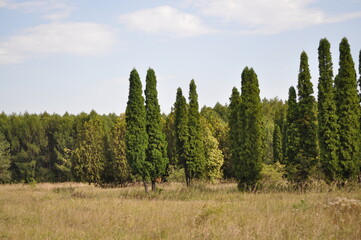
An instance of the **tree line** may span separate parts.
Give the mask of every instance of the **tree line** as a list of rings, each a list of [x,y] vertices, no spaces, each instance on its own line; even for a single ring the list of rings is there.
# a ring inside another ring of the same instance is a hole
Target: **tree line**
[[[306,52],[301,53],[297,87],[290,86],[287,103],[276,98],[261,100],[257,74],[253,68],[245,67],[241,75],[241,86],[240,91],[235,86],[232,90],[229,104],[222,105],[218,103],[213,107],[204,107],[199,111],[197,88],[194,79],[189,83],[188,102],[181,88],[177,88],[174,106],[169,114],[161,114],[158,98],[156,74],[152,68],[147,70],[144,93],[139,75],[135,69],[131,71],[129,79],[129,95],[125,113],[119,116],[115,114],[99,115],[95,111],[73,115],[67,113],[61,116],[57,114],[0,114],[0,182],[51,182],[74,181],[116,186],[142,180],[146,191],[150,182],[152,191],[156,189],[156,182],[165,181],[175,172],[181,172],[188,187],[194,179],[203,179],[213,181],[224,178],[237,180],[242,190],[255,188],[262,175],[264,165],[271,166],[279,163],[285,168],[284,177],[293,182],[304,182],[310,178],[323,179],[327,181],[346,181],[360,176],[361,158],[360,101],[361,97],[358,93],[358,84],[361,88],[361,78],[357,81],[357,76],[348,41],[344,37],[339,46],[340,55],[338,74],[334,77],[329,41],[321,38],[318,50],[319,72],[317,101],[313,94],[313,87]],[[360,50],[359,73],[361,72],[361,52]]]

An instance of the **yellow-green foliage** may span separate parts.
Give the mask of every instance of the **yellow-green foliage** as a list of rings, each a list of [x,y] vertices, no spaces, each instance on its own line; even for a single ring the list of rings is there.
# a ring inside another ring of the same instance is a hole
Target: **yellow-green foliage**
[[[224,157],[222,152],[219,148],[219,143],[217,139],[213,136],[210,130],[209,124],[208,124],[206,119],[202,117],[201,119],[201,123],[203,132],[203,142],[205,153],[205,177],[212,182],[214,182],[218,179],[222,179],[222,173],[221,168],[224,162]]]
[[[203,184],[187,188],[182,184],[163,184],[158,187],[162,190],[147,195],[141,185],[125,188],[103,189],[84,184],[63,183],[65,184],[38,184],[32,187],[25,185],[0,185],[0,239],[188,239],[333,239],[360,239],[361,233],[361,212],[360,208],[361,190],[343,191],[338,190],[321,193],[316,192],[300,193],[243,193],[238,191],[235,183],[228,184],[208,185]]]
[[[285,169],[285,165],[283,165],[278,162],[277,162],[273,164],[262,164],[261,178],[260,183],[262,188],[269,190],[282,190],[287,188],[288,184],[287,180],[283,179],[286,171]]]

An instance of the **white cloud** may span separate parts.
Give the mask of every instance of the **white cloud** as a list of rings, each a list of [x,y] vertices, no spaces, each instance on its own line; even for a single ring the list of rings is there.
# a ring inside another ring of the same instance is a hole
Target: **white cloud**
[[[11,37],[5,41],[0,42],[0,64],[19,63],[28,58],[48,55],[53,54],[64,54],[87,55],[98,55],[106,53],[113,49],[117,41],[117,38],[114,30],[106,26],[98,24],[85,22],[79,23],[67,22],[69,23],[57,23],[45,24],[32,28],[27,29],[19,34]]]
[[[274,34],[289,30],[300,29],[315,25],[333,22],[341,22],[353,18],[357,18],[361,17],[361,12],[357,12],[333,16],[328,16],[324,11],[310,6],[310,5],[318,0],[240,0],[197,0],[192,2],[191,5],[198,7],[202,14],[219,18],[224,22],[229,23],[236,23],[242,25],[244,29],[239,32],[245,34]]]
[[[26,13],[36,13],[41,14],[43,18],[51,20],[56,20],[68,17],[70,15],[74,8],[67,0],[45,0],[33,1],[17,2],[10,0],[0,0],[0,7],[5,7],[14,10],[18,10],[22,11]]]
[[[151,9],[141,10],[128,14],[121,15],[119,18],[120,22],[125,24],[129,29],[138,31],[142,31],[151,34],[160,34],[169,35],[173,37],[190,37],[214,33],[217,31],[205,25],[204,25],[200,18],[194,15],[186,13],[181,12],[174,8],[167,6],[161,6]]]

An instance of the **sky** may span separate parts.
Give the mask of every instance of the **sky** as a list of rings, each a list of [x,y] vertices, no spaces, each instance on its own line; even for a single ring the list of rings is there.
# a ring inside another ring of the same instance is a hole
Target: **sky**
[[[136,68],[141,78],[144,90],[147,68],[153,68],[157,76],[158,97],[162,112],[169,113],[174,103],[177,88],[181,87],[184,95],[188,96],[189,82],[194,79],[197,86],[199,106],[214,106],[217,102],[227,104],[233,87],[241,88],[241,73],[246,66],[254,68],[258,76],[261,98],[277,98],[287,100],[289,86],[296,86],[301,51],[308,53],[315,98],[317,95],[318,67],[317,50],[320,39],[325,37],[330,41],[335,74],[338,70],[339,44],[343,37],[348,37],[356,69],[358,65],[358,54],[361,48],[361,0],[177,0],[122,0],[36,0],[32,1],[0,0],[0,112],[10,113],[39,113],[43,112],[63,114],[67,112],[75,114],[94,110],[101,114],[125,112],[128,95],[129,75],[132,69]]]

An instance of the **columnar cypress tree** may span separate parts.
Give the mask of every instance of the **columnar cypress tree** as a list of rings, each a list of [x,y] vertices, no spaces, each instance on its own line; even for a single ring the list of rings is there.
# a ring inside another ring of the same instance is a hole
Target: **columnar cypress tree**
[[[191,178],[200,178],[203,176],[205,168],[205,157],[203,141],[202,136],[202,130],[200,121],[200,117],[198,101],[198,95],[196,89],[196,85],[194,80],[191,80],[189,87],[189,103],[188,120],[189,142],[189,152],[188,167],[190,172]]]
[[[361,101],[361,51],[360,49],[359,56],[359,78],[358,82],[360,90],[360,103]]]
[[[359,170],[359,148],[360,134],[359,99],[357,91],[356,74],[354,63],[351,55],[349,43],[347,39],[343,38],[339,46],[340,56],[338,74],[335,79],[335,93],[337,110],[338,122],[340,128],[339,132],[340,142],[338,154],[341,171],[341,177],[346,180],[355,176]]]
[[[148,138],[148,146],[146,152],[146,159],[152,166],[150,170],[149,169],[152,185],[152,190],[155,190],[156,179],[162,177],[165,173],[167,163],[168,165],[167,148],[167,143],[165,139],[165,134],[163,133],[162,116],[161,118],[160,107],[158,101],[158,95],[156,87],[157,82],[155,73],[153,69],[148,69],[146,79],[145,99],[146,115],[146,127]]]
[[[316,165],[318,160],[317,128],[316,104],[314,96],[312,96],[313,92],[313,85],[312,85],[308,62],[308,57],[306,53],[302,51],[300,59],[300,68],[298,78],[298,86],[297,84],[299,101],[298,104],[298,120],[297,124],[301,138],[300,137],[299,153],[296,159],[296,175],[294,176],[296,181],[302,181],[307,180],[311,172]]]
[[[280,163],[285,164],[285,148],[286,150],[285,141],[285,136],[286,126],[285,113],[286,108],[284,106],[286,105],[282,105],[282,107],[276,111],[274,121],[274,132],[275,130],[278,132],[276,129],[276,125],[278,125],[279,128],[279,138],[274,135],[276,134],[272,135],[278,139],[273,139],[273,143],[279,141],[278,146],[273,145],[274,148],[279,148],[281,149],[276,151],[280,153],[281,154],[278,154],[279,157],[278,158],[276,157]],[[278,133],[276,133],[277,136],[278,134]]]
[[[145,152],[147,148],[148,141],[146,129],[146,113],[144,103],[144,99],[142,95],[142,85],[137,71],[133,69],[130,74],[129,83],[130,81],[129,89],[129,93],[127,105],[126,110],[126,154],[127,160],[132,169],[134,174],[136,174],[142,178],[146,193],[148,190],[147,185],[147,181],[150,177],[150,172],[148,171],[152,168],[152,164],[146,161],[146,156]]]
[[[240,159],[236,164],[236,170],[235,175],[239,183],[238,185],[241,190],[254,188],[260,177],[261,165],[261,157],[262,159],[261,150],[262,141],[261,130],[261,103],[259,94],[260,92],[257,76],[253,69],[246,67],[242,73],[242,80],[240,112],[242,117],[239,127],[241,128],[239,137],[241,142]]]
[[[282,135],[280,127],[278,124],[275,124],[274,128],[273,137],[273,154],[274,162],[278,162],[282,163],[283,161],[283,154],[282,139]]]
[[[288,106],[286,117],[285,132],[285,160],[288,177],[291,178],[293,171],[294,173],[293,167],[295,163],[296,156],[298,152],[300,139],[299,132],[297,126],[297,97],[295,88],[292,85],[289,89],[288,98],[287,102]]]
[[[229,110],[230,114],[229,119],[229,141],[230,145],[231,161],[231,173],[234,178],[235,176],[235,164],[240,161],[240,149],[241,145],[240,140],[240,120],[241,116],[240,115],[240,107],[241,99],[240,94],[236,87],[235,86],[232,90],[232,94],[230,98]]]
[[[176,101],[174,105],[175,116],[174,125],[175,123],[176,143],[176,150],[179,163],[183,165],[185,173],[186,181],[187,186],[190,186],[191,182],[191,176],[190,171],[188,166],[189,150],[189,142],[188,119],[188,112],[186,100],[182,92],[181,88],[177,89]]]
[[[318,51],[319,69],[318,98],[318,131],[320,150],[320,159],[323,171],[330,182],[336,179],[339,171],[337,152],[337,148],[339,143],[339,138],[338,133],[339,127],[337,122],[336,107],[334,96],[333,76],[332,63],[330,48],[330,44],[326,38],[320,40]]]

